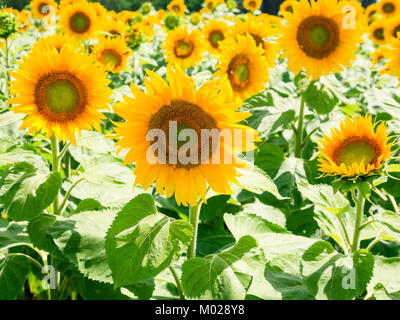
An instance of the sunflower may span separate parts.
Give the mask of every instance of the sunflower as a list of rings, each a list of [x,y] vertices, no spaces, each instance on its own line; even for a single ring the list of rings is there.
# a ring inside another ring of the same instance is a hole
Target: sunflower
[[[107,9],[100,3],[98,2],[90,2],[89,5],[95,10],[97,18],[99,19],[103,19],[107,17],[108,13]]]
[[[118,73],[125,69],[127,59],[132,53],[128,46],[123,38],[119,37],[113,38],[105,37],[100,39],[98,44],[94,46],[94,51],[96,55],[96,59],[105,66],[106,70],[114,73]]]
[[[380,47],[375,50],[375,51],[371,53],[372,61],[373,65],[375,65],[383,59],[387,59],[385,57],[385,47],[381,46]]]
[[[400,34],[398,34],[398,38],[392,38],[390,39],[387,47],[383,47],[382,49],[382,53],[387,60],[388,58],[388,60],[385,65],[383,71],[382,69],[381,74],[387,74],[398,77],[400,80],[400,40],[399,36]]]
[[[371,40],[373,40],[374,43],[379,44],[384,44],[386,41],[385,36],[387,32],[385,32],[385,30],[387,26],[387,21],[386,23],[384,19],[375,20],[375,21],[369,25],[369,36]]]
[[[294,9],[298,4],[298,1],[296,0],[285,0],[280,6],[279,12],[286,12],[293,13]]]
[[[178,15],[183,17],[185,14],[186,6],[183,0],[173,0],[168,4],[167,8],[170,12]]]
[[[219,69],[215,75],[220,77],[220,81],[234,96],[244,100],[264,89],[269,77],[268,69],[270,66],[265,58],[263,48],[257,45],[253,38],[247,34],[244,36],[237,35],[236,39],[229,38],[223,41],[220,45],[221,52],[220,55],[220,61],[217,66]]]
[[[108,35],[113,36],[111,37],[122,36],[126,31],[126,24],[125,24],[121,21],[105,20],[101,25],[101,31],[105,32]]]
[[[34,50],[20,62],[20,70],[9,73],[17,80],[10,81],[10,92],[16,96],[7,102],[17,105],[10,109],[17,113],[23,113],[27,115],[20,129],[29,128],[28,134],[38,131],[44,132],[49,138],[53,135],[65,142],[68,138],[75,145],[75,133],[93,128],[100,130],[99,122],[106,117],[98,110],[107,109],[108,98],[112,92],[107,86],[109,82],[106,78],[106,73],[85,54],[76,52],[76,48],[69,45],[64,45],[59,53],[54,47],[38,47]]]
[[[389,17],[394,17],[399,11],[399,5],[400,5],[397,0],[380,0],[377,4],[379,12],[383,15]]]
[[[79,45],[76,40],[76,39],[68,35],[60,33],[58,33],[53,35],[41,38],[34,44],[33,49],[35,49],[38,47],[43,47],[45,46],[52,47],[56,48],[58,52],[60,52],[62,47],[67,44],[71,46],[73,46],[78,49]]]
[[[130,149],[124,158],[125,163],[136,163],[134,173],[136,177],[135,184],[140,184],[145,190],[155,182],[157,192],[170,197],[174,194],[178,204],[195,206],[199,196],[205,201],[207,183],[216,193],[227,194],[232,192],[230,183],[237,183],[236,179],[240,174],[238,168],[245,168],[246,164],[234,156],[232,152],[238,152],[254,150],[254,142],[259,140],[255,131],[251,128],[237,124],[252,114],[236,111],[240,104],[223,90],[219,90],[214,81],[205,84],[197,90],[194,85],[194,80],[188,77],[180,67],[168,65],[167,70],[168,85],[157,73],[147,71],[148,78],[145,82],[146,94],[135,86],[131,85],[132,94],[135,98],[126,97],[124,101],[114,106],[115,113],[127,121],[117,123],[115,129],[118,149]],[[196,142],[190,140],[186,143],[191,145],[189,159],[185,160],[181,156],[187,154],[186,149],[187,145],[177,144],[172,137],[181,135],[182,129],[190,129],[196,133],[198,138]],[[152,143],[147,138],[152,129],[165,134],[166,144],[160,141],[160,146],[164,147],[165,152],[150,153]],[[223,138],[221,132],[232,132],[237,129],[241,130],[242,136],[238,144],[234,145]],[[204,130],[217,132],[216,141],[210,148],[209,139],[200,139],[205,135]],[[215,161],[218,153],[228,155],[219,161]],[[172,124],[175,124],[178,131],[174,131]]]
[[[169,63],[178,63],[182,68],[186,69],[193,66],[202,59],[202,56],[206,45],[199,30],[188,31],[187,26],[183,26],[170,31],[169,31],[165,40],[165,44],[161,46],[165,51],[166,61]]]
[[[266,41],[266,38],[270,37],[272,33],[271,29],[265,28],[265,24],[261,18],[250,15],[246,21],[238,19],[237,18],[236,25],[233,29],[233,34],[240,35],[244,35],[249,34],[255,41],[258,46],[262,47],[265,56],[269,64],[273,64],[277,57],[277,50],[276,45],[270,42]]]
[[[328,174],[348,177],[352,177],[360,175],[371,175],[381,168],[383,164],[392,154],[391,149],[393,142],[389,143],[388,132],[385,123],[377,124],[372,122],[372,118],[370,114],[369,116],[358,116],[353,119],[346,117],[345,121],[340,123],[340,129],[331,129],[331,137],[324,135],[319,150],[321,154],[319,160],[320,171]]]
[[[300,0],[299,5],[296,9],[296,14],[282,13],[288,22],[283,28],[283,36],[278,40],[281,48],[285,50],[283,57],[289,57],[288,67],[297,74],[301,71],[304,66],[309,77],[316,79],[323,75],[327,75],[334,71],[340,70],[344,66],[349,66],[352,59],[355,59],[354,53],[357,49],[357,44],[361,42],[362,30],[358,24],[355,24],[354,29],[345,27],[342,22],[346,20],[345,13],[343,13],[336,0],[321,0],[317,2],[313,0],[309,3],[308,0]]]
[[[377,3],[371,3],[365,10],[365,15],[367,18],[369,23],[370,23],[374,20],[375,20],[378,14],[378,10]]]
[[[29,12],[25,10],[23,10],[17,15],[16,20],[16,26],[18,31],[22,33],[23,32],[27,31],[31,26]]]
[[[271,15],[264,13],[263,13],[256,17],[261,21],[265,28],[268,32],[270,36],[275,36],[281,34],[282,29],[281,29],[283,18],[282,18],[278,16]]]
[[[210,52],[217,53],[219,52],[219,42],[225,39],[229,36],[230,30],[228,26],[225,22],[218,20],[213,19],[209,23],[204,25],[202,29],[202,32],[205,38],[208,45],[208,50],[209,48]]]
[[[211,12],[215,10],[218,5],[226,3],[223,1],[225,0],[205,0],[204,3],[204,8],[202,9],[207,9],[208,12]],[[205,12],[205,10],[202,11]]]
[[[53,0],[32,0],[30,3],[32,14],[35,19],[42,19],[52,14],[56,15],[57,9],[57,3]]]
[[[252,12],[256,10],[261,6],[262,2],[262,0],[244,0],[243,3],[243,7],[247,10],[251,12]]]
[[[91,5],[85,2],[79,2],[74,4],[68,5],[63,8],[60,13],[60,24],[65,32],[81,40],[85,40],[93,37],[98,30],[98,23],[99,21],[96,14]]]
[[[192,14],[190,18],[190,22],[194,25],[198,25],[200,23],[201,19],[201,17],[199,13],[196,12]]]
[[[389,20],[386,27],[384,31],[385,33],[384,37],[385,37],[386,40],[389,40],[391,38],[397,38],[397,33],[399,33],[400,31],[400,16],[396,16]]]

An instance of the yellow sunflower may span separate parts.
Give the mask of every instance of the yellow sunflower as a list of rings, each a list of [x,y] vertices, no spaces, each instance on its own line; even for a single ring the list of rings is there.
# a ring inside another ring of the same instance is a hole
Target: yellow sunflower
[[[126,24],[125,24],[121,21],[105,20],[101,25],[100,30],[113,37],[120,36],[124,35],[127,29]]]
[[[203,39],[199,30],[194,30],[189,33],[187,26],[183,26],[169,31],[165,40],[165,44],[161,46],[165,51],[166,61],[169,63],[178,63],[182,68],[186,69],[193,66],[201,60],[206,45]]]
[[[183,17],[184,15],[185,17],[186,4],[185,6],[184,0],[173,0],[168,4],[167,8],[170,12],[178,15]]]
[[[223,4],[226,2],[223,0],[205,0],[204,3],[204,8],[202,9],[207,9],[202,11],[204,12],[210,12],[214,11],[218,5]],[[200,13],[202,13],[201,11]]]
[[[76,39],[68,35],[60,33],[58,33],[53,35],[41,38],[34,44],[33,49],[35,49],[38,47],[43,47],[45,46],[52,47],[56,48],[58,52],[60,52],[62,47],[67,44],[74,47],[78,49],[79,45],[76,40]]]
[[[196,12],[192,14],[190,18],[190,22],[194,25],[198,25],[200,23],[201,19],[201,17],[199,13]]]
[[[96,55],[96,59],[105,66],[106,70],[114,73],[118,73],[126,68],[126,62],[128,58],[132,53],[128,46],[123,38],[119,37],[113,38],[105,37],[100,39],[98,44],[94,46],[94,51]]]
[[[381,74],[387,74],[398,77],[400,80],[400,42],[399,33],[398,38],[392,38],[390,39],[387,47],[382,47],[382,52],[385,58],[388,59],[387,63],[386,63],[384,68],[381,72]]]
[[[376,20],[369,25],[369,36],[371,40],[373,40],[374,43],[379,44],[384,44],[386,41],[385,36],[386,34],[385,29],[387,26],[387,22],[383,19],[378,19],[380,20]]]
[[[255,11],[255,10],[259,9],[262,4],[262,0],[244,0],[243,3],[243,7],[247,10],[251,12]]]
[[[49,16],[51,14],[57,15],[57,3],[53,0],[32,0],[30,3],[32,14],[32,16],[36,19],[42,19]]]
[[[280,35],[282,31],[281,25],[282,27],[283,18],[276,16],[263,13],[260,15],[256,17],[261,20],[262,23],[270,35],[271,36],[273,36]]]
[[[202,31],[204,38],[205,38],[208,45],[208,50],[209,48],[210,52],[217,53],[219,52],[219,44],[220,42],[228,37],[230,32],[230,29],[226,23],[220,20],[213,19],[215,20],[212,20],[203,26]]]
[[[23,32],[27,31],[31,26],[29,12],[25,10],[23,11],[21,11],[17,16],[15,21],[16,23],[17,30],[22,33]]]
[[[377,4],[379,12],[383,15],[389,17],[393,17],[398,14],[400,7],[399,9],[400,3],[399,5],[398,0],[380,0]]]
[[[99,21],[97,17],[96,13],[93,9],[88,3],[84,2],[80,2],[63,7],[60,13],[60,24],[63,30],[67,33],[81,40],[86,40],[91,38],[95,35],[98,30],[98,25]]]
[[[276,45],[272,43],[267,41],[266,38],[270,37],[272,33],[270,29],[265,27],[263,20],[257,17],[253,16],[249,16],[247,20],[244,21],[239,19],[236,20],[236,25],[233,29],[233,34],[240,35],[244,35],[249,34],[255,41],[258,46],[262,47],[264,54],[266,59],[269,64],[273,64],[277,57],[277,49]]]
[[[177,65],[174,70],[170,64],[167,69],[168,84],[156,73],[148,71],[148,77],[145,82],[146,94],[132,84],[131,89],[134,98],[126,97],[124,101],[114,106],[115,112],[127,122],[117,123],[115,130],[118,141],[115,145],[120,149],[130,149],[125,157],[124,163],[136,163],[134,173],[136,177],[135,184],[140,184],[145,190],[156,182],[156,189],[159,194],[164,194],[168,197],[174,195],[178,204],[195,206],[199,196],[205,201],[206,190],[208,184],[216,193],[227,194],[232,192],[230,183],[237,183],[236,179],[240,174],[238,168],[245,168],[246,164],[234,156],[233,152],[251,151],[255,148],[254,141],[259,141],[256,131],[246,126],[237,123],[247,118],[252,114],[236,111],[240,105],[227,94],[225,90],[219,90],[214,81],[204,84],[200,89],[195,89],[194,80],[185,75],[184,71]],[[159,145],[164,147],[165,153],[161,147],[158,152],[151,152],[153,143],[148,138],[152,130],[165,134],[165,145],[162,141]],[[183,145],[175,140],[183,134],[182,129],[189,129],[197,135],[198,139],[191,139]],[[223,132],[232,132],[239,129],[239,139],[241,143],[233,144],[223,137]],[[208,136],[204,136],[205,132],[212,130],[217,133],[215,143],[210,147]],[[191,152],[186,152],[189,143]],[[217,160],[218,152],[221,157],[220,161]],[[186,161],[185,154],[191,158]]]
[[[20,129],[29,128],[28,134],[39,131],[45,134],[50,138],[53,134],[64,142],[68,139],[75,145],[75,133],[80,133],[80,130],[89,130],[93,128],[100,130],[99,122],[106,117],[98,110],[107,109],[108,98],[112,92],[107,86],[109,82],[106,78],[106,73],[101,67],[85,54],[76,52],[76,48],[69,45],[64,45],[59,53],[54,47],[39,47],[34,50],[19,63],[20,69],[10,73],[16,80],[11,81],[10,91],[15,97],[8,102],[17,105],[10,109],[17,113],[27,114]]]
[[[357,44],[361,42],[362,30],[358,24],[355,24],[354,29],[345,27],[343,22],[346,18],[336,0],[321,0],[317,1],[300,0],[299,5],[296,9],[296,14],[282,13],[288,22],[283,28],[283,35],[278,40],[281,48],[285,50],[283,57],[288,57],[288,67],[297,75],[304,67],[310,78],[317,79],[323,75],[327,75],[334,71],[341,70],[343,66],[350,66],[351,60],[355,59],[354,52],[357,51]]]
[[[107,17],[108,13],[107,9],[100,3],[98,2],[90,2],[89,5],[95,10],[97,18],[100,19],[105,19]]]
[[[378,14],[378,10],[377,3],[371,3],[365,10],[365,14],[367,18],[369,23],[370,23],[374,20],[375,20]]]
[[[387,25],[384,31],[385,33],[384,37],[385,37],[386,40],[389,40],[391,38],[397,38],[397,33],[399,33],[400,31],[400,16],[395,16],[397,17],[394,17],[388,21],[387,20]]]
[[[372,61],[373,65],[375,65],[380,61],[383,59],[387,59],[385,57],[385,52],[384,54],[385,48],[382,46],[381,46],[375,50],[375,51],[371,53]]]
[[[237,35],[236,39],[229,38],[223,41],[220,45],[221,52],[220,55],[220,63],[216,66],[220,69],[214,74],[219,77],[223,87],[229,88],[230,93],[236,97],[244,100],[265,89],[265,85],[268,81],[269,77],[268,69],[270,66],[265,58],[263,48],[257,45],[253,38],[247,34],[244,36]]]
[[[282,12],[286,12],[293,13],[295,7],[298,5],[298,1],[296,0],[285,0],[280,6],[279,12],[280,10],[281,14]]]
[[[389,143],[388,132],[385,123],[377,124],[372,122],[372,118],[370,114],[369,116],[358,116],[353,119],[346,117],[345,121],[340,123],[340,129],[331,129],[331,137],[324,135],[319,150],[321,154],[319,159],[320,165],[319,171],[332,175],[348,177],[352,177],[360,175],[370,175],[381,168],[383,164],[392,154],[391,149],[393,142]]]

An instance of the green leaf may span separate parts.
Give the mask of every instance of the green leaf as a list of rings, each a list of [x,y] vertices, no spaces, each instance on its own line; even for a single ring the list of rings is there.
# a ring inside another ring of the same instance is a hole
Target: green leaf
[[[19,255],[15,256],[7,256],[0,259],[0,300],[11,300],[16,299],[19,293],[22,289],[25,281],[25,278],[29,272],[30,266],[28,259],[26,257]]]
[[[320,84],[314,81],[308,86],[308,88],[304,93],[304,97],[305,101],[310,108],[314,110],[319,114],[327,114],[332,111],[339,101],[338,97],[337,97],[333,91],[328,88],[325,88],[323,84]]]
[[[255,155],[255,165],[265,171],[269,176],[274,177],[278,171],[285,158],[282,149],[274,144],[266,142],[263,142],[258,148]]]
[[[245,236],[239,240],[234,247],[218,254],[208,256],[204,258],[197,258],[186,260],[182,267],[182,284],[185,296],[191,299],[238,300],[244,299],[246,293],[246,289],[242,282],[245,278],[242,272],[236,273],[234,265],[242,260],[250,250],[257,247],[256,241],[251,236]]]
[[[74,211],[74,214],[87,211],[96,211],[106,209],[106,208],[101,205],[98,201],[94,199],[88,198],[89,199],[85,199],[80,202]]]
[[[378,223],[377,229],[379,230],[380,236],[386,240],[400,242],[400,215],[396,213],[389,211],[385,211],[373,216]]]
[[[368,286],[368,291],[370,295],[374,295],[376,299],[380,300],[385,299],[393,299],[400,300],[400,257],[387,258],[379,256],[375,256],[375,264],[373,276]]]
[[[24,245],[26,244],[30,244],[29,238],[26,232],[26,223],[22,222],[23,223],[10,222],[0,219],[0,248],[2,251],[14,246]]]
[[[176,260],[183,247],[190,243],[192,236],[192,228],[189,223],[181,220],[175,220],[157,212],[153,198],[147,194],[143,194],[134,198],[119,212],[107,233],[106,242],[106,249],[108,261],[112,270],[112,274],[115,286],[121,286],[134,284],[142,280],[146,280],[154,277]]]
[[[84,212],[73,215],[69,218],[65,218],[58,216],[56,221],[49,228],[47,233],[53,238],[54,242],[71,264],[77,267],[80,272],[89,279],[98,281],[112,283],[111,271],[108,265],[104,246],[105,238],[107,230],[115,217],[115,211],[107,210],[109,211],[94,211]]]
[[[304,253],[303,258],[301,272],[304,283],[312,295],[319,300],[347,300],[355,298],[359,296],[363,293],[371,279],[373,273],[374,263],[374,257],[369,251],[361,249],[352,256],[348,255],[346,256],[339,253],[334,250],[330,243],[323,241],[319,241],[314,244]]]

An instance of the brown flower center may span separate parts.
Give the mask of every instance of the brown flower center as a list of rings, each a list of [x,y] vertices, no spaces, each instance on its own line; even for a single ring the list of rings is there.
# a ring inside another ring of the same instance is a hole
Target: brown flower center
[[[183,40],[178,40],[175,45],[174,49],[174,53],[176,57],[183,59],[188,58],[193,53],[194,49],[194,45],[192,41],[188,40],[189,41]]]
[[[227,71],[229,80],[234,91],[241,91],[247,88],[250,83],[250,71],[249,66],[250,62],[249,58],[244,55],[236,55],[231,61],[228,66],[228,70]]]
[[[333,53],[337,48],[339,44],[339,28],[336,22],[329,18],[322,16],[311,16],[302,21],[297,30],[297,41],[300,47],[305,53],[308,56],[315,59],[322,59]]]
[[[214,30],[210,32],[209,37],[209,41],[213,48],[218,48],[219,42],[223,40],[225,38],[223,32],[219,30]]]
[[[54,122],[67,122],[75,119],[79,114],[83,112],[88,102],[87,90],[82,81],[72,74],[68,72],[61,72],[57,71],[48,74],[41,77],[36,85],[34,93],[35,103],[38,107],[38,111],[48,120]]]
[[[102,52],[102,57],[101,61],[102,61],[104,65],[109,66],[112,68],[115,68],[121,65],[122,59],[120,54],[116,51],[112,49],[107,49]]]
[[[380,28],[375,29],[373,33],[374,37],[379,40],[384,40],[384,29],[382,27],[378,27]]]
[[[382,10],[386,13],[391,13],[395,11],[395,7],[393,3],[389,2],[388,2],[384,4],[382,8],[384,9]]]
[[[70,17],[69,22],[70,29],[74,32],[79,34],[87,32],[90,29],[91,25],[91,21],[89,17],[86,13],[79,11],[77,12],[76,12]]]

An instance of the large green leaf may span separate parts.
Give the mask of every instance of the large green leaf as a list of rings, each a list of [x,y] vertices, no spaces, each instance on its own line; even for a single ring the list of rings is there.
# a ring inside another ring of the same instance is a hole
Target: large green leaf
[[[106,242],[106,249],[108,261],[112,271],[112,276],[116,287],[121,286],[134,284],[142,280],[146,280],[152,278],[166,268],[177,259],[179,254],[183,248],[189,244],[192,238],[192,228],[190,224],[181,220],[175,220],[157,212],[153,198],[147,194],[143,194],[136,197],[131,201],[119,212],[107,233]]]
[[[303,280],[310,293],[317,299],[326,300],[346,300],[355,298],[359,296],[363,293],[371,279],[373,273],[374,263],[374,257],[369,251],[361,249],[352,255],[342,255],[334,250],[330,243],[323,241],[319,241],[312,245],[303,255],[302,267],[301,271]]]
[[[15,223],[17,222],[9,222],[5,220],[0,219],[0,250],[4,250],[11,247],[16,246],[27,244],[31,244],[29,238],[26,232],[26,222]]]
[[[376,299],[380,300],[385,299],[393,299],[400,300],[400,257],[387,258],[379,256],[375,256],[375,264],[373,276],[368,286],[368,290],[370,295],[374,295]]]
[[[23,287],[25,280],[25,278],[28,273],[30,269],[30,265],[28,259],[21,255],[17,255],[13,256],[7,256],[0,258],[0,300],[11,300],[15,299]]]
[[[334,107],[338,104],[339,100],[333,91],[328,88],[324,87],[324,85],[313,81],[304,93],[304,97],[305,101],[309,107],[315,111],[320,114],[326,114],[332,111]]]
[[[208,256],[204,258],[195,258],[185,261],[182,267],[182,284],[185,296],[191,299],[235,300],[244,299],[247,287],[251,284],[251,275],[246,274],[235,268],[235,265],[239,263],[251,250],[257,247],[256,241],[251,236],[245,236],[239,240],[235,246],[230,249],[217,254]]]

